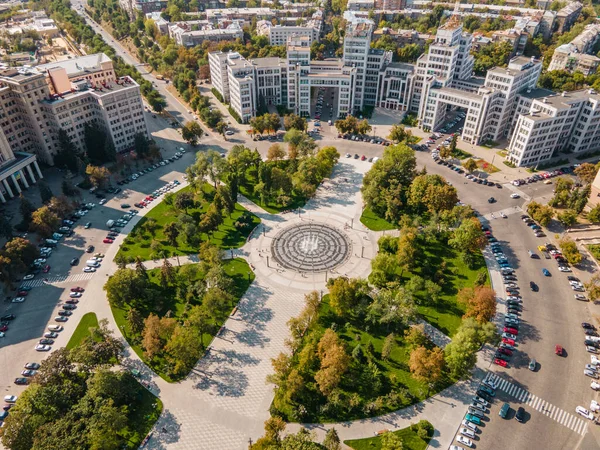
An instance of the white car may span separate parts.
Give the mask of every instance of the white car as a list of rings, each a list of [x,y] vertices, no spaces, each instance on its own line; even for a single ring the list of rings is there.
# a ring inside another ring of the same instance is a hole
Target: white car
[[[106,200],[108,199],[104,198],[99,201],[99,205],[103,205],[108,201]]]
[[[503,218],[507,218],[507,216],[504,212],[500,212],[501,217]]]
[[[21,303],[25,301],[25,297],[15,297],[17,298],[13,298],[11,302],[14,303]]]
[[[83,270],[83,272],[89,273],[97,271],[96,270],[96,268],[92,267],[84,267]]]
[[[575,294],[574,297],[576,300],[585,301],[587,301],[587,297],[586,299],[585,295],[581,294]]]
[[[558,269],[561,272],[571,272],[573,271],[569,268],[571,267],[565,266],[559,266]]]
[[[576,413],[577,413],[590,420],[594,420],[594,415],[589,411],[582,406],[577,406],[576,409]]]
[[[453,445],[449,447],[449,450],[464,450],[464,448],[456,445]]]
[[[520,195],[516,193],[512,193],[510,196],[510,198],[515,199],[516,199],[520,198]]]
[[[227,135],[233,135],[234,133],[233,131],[229,130],[224,133]]]
[[[584,370],[584,375],[585,375],[592,378],[597,379],[598,379],[598,375],[595,371],[589,370]]]
[[[473,423],[465,419],[465,420],[462,421],[462,425],[470,429],[474,432],[476,432],[478,431],[478,427]]]
[[[485,413],[487,410],[484,406],[477,402],[473,401],[469,406],[473,408],[481,411]]]
[[[64,330],[63,326],[59,325],[49,325],[48,328],[49,331],[56,332],[60,332]]]
[[[458,435],[456,439],[458,442],[470,448],[473,444],[471,440],[461,435]]]
[[[44,258],[39,258],[35,260],[34,259],[34,264],[38,263],[41,264],[46,263],[47,260]]]
[[[4,398],[4,402],[9,403],[14,403],[16,402],[18,397],[14,395],[6,395]]]
[[[586,346],[586,351],[590,353],[594,353],[594,354],[598,353],[598,351],[595,347],[591,346]]]
[[[1,338],[5,337],[5,333],[4,332],[0,332],[0,338]]]
[[[47,351],[48,351],[52,348],[48,345],[45,345],[39,344],[35,346],[35,350],[40,352]]]
[[[36,276],[32,274],[29,274],[25,276],[24,275],[23,280],[30,280],[34,278]]]
[[[485,407],[489,406],[489,403],[484,399],[478,396],[474,396],[473,399],[475,401],[481,404]]]
[[[600,390],[600,383],[593,381],[592,381],[590,386],[592,389],[597,391]]]
[[[475,434],[473,431],[473,430],[466,428],[460,428],[459,433],[469,438],[473,439],[475,438]]]
[[[483,380],[483,384],[495,390],[496,388],[497,390],[497,382],[493,380],[490,378]]]
[[[68,295],[72,298],[78,298],[82,297],[82,294],[79,292],[72,292]]]
[[[597,367],[593,364],[586,364],[585,366],[585,370],[588,370],[596,372],[597,371]]]

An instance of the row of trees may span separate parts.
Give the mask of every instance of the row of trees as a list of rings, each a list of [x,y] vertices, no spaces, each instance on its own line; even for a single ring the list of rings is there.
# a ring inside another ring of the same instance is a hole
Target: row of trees
[[[351,134],[358,134],[365,135],[369,133],[372,129],[371,125],[369,124],[367,119],[359,120],[355,117],[349,114],[346,118],[342,119],[336,120],[334,124],[339,133],[344,134],[350,133]]]
[[[10,450],[27,450],[33,448],[120,448],[134,443],[138,446],[157,417],[156,410],[143,409],[142,404],[151,405],[146,398],[142,403],[142,397],[151,395],[127,372],[115,370],[122,353],[122,344],[107,327],[107,323],[104,319],[79,345],[71,350],[61,348],[52,352],[43,362],[29,386],[21,395],[4,420],[2,431],[2,444]]]
[[[135,345],[140,345],[150,365],[155,367],[175,378],[182,378],[192,369],[213,334],[233,307],[236,300],[233,279],[226,274],[223,264],[221,252],[206,241],[200,245],[200,264],[187,264],[177,268],[173,267],[168,259],[164,258],[162,266],[151,274],[145,268],[142,261],[138,259],[133,269],[127,268],[120,262],[121,268],[111,276],[104,287],[109,301],[112,307],[126,310],[126,317],[128,328],[126,337]],[[175,311],[174,302],[183,303],[184,307],[182,312]]]
[[[281,126],[281,119],[279,115],[275,113],[265,113],[265,114],[252,118],[249,123],[251,128],[250,130],[251,134],[259,134],[261,135],[265,133],[274,134]]]

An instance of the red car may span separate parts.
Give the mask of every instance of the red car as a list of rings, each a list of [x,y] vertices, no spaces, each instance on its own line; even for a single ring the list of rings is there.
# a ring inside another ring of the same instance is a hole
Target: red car
[[[503,331],[506,333],[515,334],[513,335],[518,335],[518,330],[514,328],[510,327],[504,327]]]
[[[78,286],[76,287],[71,288],[71,292],[83,292],[86,290],[83,288]]]
[[[503,367],[505,367],[507,366],[507,362],[503,360],[496,358],[495,357],[494,362],[493,360],[494,364],[499,365]]]
[[[46,265],[43,269],[42,272],[44,273],[48,273],[50,271],[51,267],[50,265]]]
[[[147,196],[145,199],[145,201],[151,202],[154,198],[151,196]]]
[[[6,325],[0,325],[0,332],[6,332],[8,330],[8,326]]]
[[[555,354],[559,356],[563,356],[563,350],[562,346],[558,345],[555,345]]]
[[[78,300],[74,298],[75,299],[69,299],[64,302],[67,304],[77,304],[79,301]]]
[[[19,291],[17,294],[17,296],[22,297],[26,297],[28,295],[28,291]]]
[[[108,244],[115,242],[111,239],[110,239],[107,238],[103,240],[103,243]]]
[[[508,349],[500,347],[500,348],[497,349],[498,352],[507,356],[512,356],[512,351]]]
[[[502,342],[509,345],[513,346],[515,345],[515,341],[513,339],[507,338],[502,338]]]

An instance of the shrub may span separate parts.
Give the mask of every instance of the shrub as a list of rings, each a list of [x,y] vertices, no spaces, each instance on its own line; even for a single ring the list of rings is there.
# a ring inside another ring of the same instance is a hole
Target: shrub
[[[229,105],[228,110],[231,115],[237,122],[241,124],[242,123],[242,119],[241,118],[234,109],[230,106]]]
[[[215,88],[213,87],[211,90],[211,91],[213,94],[220,102],[225,104],[224,98],[223,97],[219,91]]]

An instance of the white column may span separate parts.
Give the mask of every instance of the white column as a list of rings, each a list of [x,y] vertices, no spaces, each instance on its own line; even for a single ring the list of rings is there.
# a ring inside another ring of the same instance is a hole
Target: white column
[[[6,200],[4,196],[0,190],[0,201],[1,199],[2,203],[6,203]]]
[[[22,191],[20,186],[13,173],[11,176],[11,178],[12,180],[18,193],[20,194]]]
[[[25,187],[28,188],[29,188],[29,183],[27,181],[24,173],[23,170],[19,170],[19,173]]]
[[[33,172],[31,168],[31,165],[27,165],[26,168],[29,174],[31,179],[34,184],[36,183],[36,179]]]
[[[35,167],[39,177],[41,180],[43,177],[43,176],[41,172],[38,164],[37,161],[33,161],[33,163]]]
[[[14,198],[14,195],[11,188],[10,187],[9,182],[8,184],[7,179],[3,179],[2,182],[4,184],[5,188],[8,193],[10,198]]]

